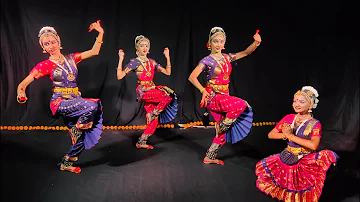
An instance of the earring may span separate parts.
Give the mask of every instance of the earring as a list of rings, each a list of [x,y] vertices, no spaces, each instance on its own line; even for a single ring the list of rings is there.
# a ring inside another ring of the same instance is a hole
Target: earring
[[[311,107],[310,109],[309,107],[308,112],[311,113],[312,111]]]
[[[43,52],[43,53],[47,53],[44,49]]]
[[[206,46],[208,50],[211,50],[211,46],[207,41]]]
[[[63,49],[64,48],[60,46],[59,49]]]

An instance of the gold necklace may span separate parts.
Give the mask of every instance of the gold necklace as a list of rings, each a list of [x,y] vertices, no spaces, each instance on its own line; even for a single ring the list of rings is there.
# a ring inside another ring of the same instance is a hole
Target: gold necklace
[[[145,62],[139,57],[138,59],[143,67],[146,71],[146,76],[150,77],[151,75],[151,71],[150,73],[151,68],[149,60],[147,58]],[[144,63],[148,64],[146,65],[144,67],[143,63]],[[149,69],[146,68],[147,65],[150,67],[149,68]]]
[[[223,78],[225,80],[227,80],[229,77],[229,73],[228,75],[229,70],[229,66],[228,66],[227,62],[222,54],[221,53],[221,58],[222,58],[226,66],[226,74],[222,66],[219,62],[215,57],[211,56],[216,61],[224,75]]]
[[[55,61],[57,60],[52,59],[48,58],[67,74],[67,78],[69,81],[73,81],[75,80],[75,76],[74,75],[71,67],[69,63],[66,58],[62,55],[61,55],[59,59],[61,62],[61,59],[63,59],[70,71],[70,74],[68,70],[66,70],[65,65],[60,65],[60,62]]]

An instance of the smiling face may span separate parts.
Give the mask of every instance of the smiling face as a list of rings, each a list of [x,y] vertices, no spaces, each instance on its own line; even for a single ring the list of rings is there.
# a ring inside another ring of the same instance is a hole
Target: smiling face
[[[308,113],[309,108],[311,107],[311,103],[309,103],[307,99],[306,99],[304,95],[299,94],[295,94],[294,96],[293,103],[292,105],[295,112],[300,114],[304,114]]]
[[[219,53],[224,49],[225,43],[225,38],[223,34],[219,33],[217,33],[211,40],[211,44],[210,42],[211,48],[213,53]]]
[[[44,36],[41,41],[43,46],[44,50],[51,55],[55,55],[59,53],[60,51],[60,47],[59,43],[56,38],[50,35],[46,36]]]
[[[150,48],[150,44],[148,40],[144,39],[145,40],[142,40],[138,43],[136,48],[137,50],[138,56],[146,56],[149,52]]]

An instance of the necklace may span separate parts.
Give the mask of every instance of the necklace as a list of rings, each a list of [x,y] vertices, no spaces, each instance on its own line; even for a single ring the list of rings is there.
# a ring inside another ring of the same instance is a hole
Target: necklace
[[[229,76],[228,71],[229,73],[229,68],[227,62],[222,54],[221,57],[223,60],[225,64],[224,66],[220,64],[218,60],[214,57],[212,56],[219,66],[224,75],[223,78],[224,80],[228,80]],[[225,65],[226,67],[226,74],[223,68]]]
[[[150,63],[148,59],[144,59],[147,61],[143,61],[139,56],[138,60],[142,63],[141,64],[146,71],[146,76],[150,77],[151,75],[151,70],[150,72],[151,68]],[[147,63],[146,64],[144,67],[143,63]],[[147,69],[147,65],[149,68],[150,69]]]
[[[308,120],[312,119],[311,115],[310,117],[302,120],[300,125],[298,127],[295,133],[295,137],[296,136],[301,127],[305,124],[305,122],[309,121]],[[291,129],[293,130],[295,126],[294,126],[296,121],[298,118],[299,114],[297,114],[294,119],[291,125]]]
[[[59,67],[67,74],[67,78],[69,81],[73,81],[75,80],[75,76],[74,75],[71,67],[69,63],[66,58],[62,55],[61,56],[58,60],[57,58],[57,60],[51,59],[51,57],[48,58],[53,62]],[[60,63],[61,59],[63,59],[67,66],[70,71],[70,74],[68,70],[66,70],[65,65],[61,65]]]

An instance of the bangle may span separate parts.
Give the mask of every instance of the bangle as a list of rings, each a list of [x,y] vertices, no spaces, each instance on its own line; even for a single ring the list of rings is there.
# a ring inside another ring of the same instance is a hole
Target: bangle
[[[285,135],[284,134],[283,132],[282,135],[282,139],[285,140],[287,139]]]
[[[289,141],[291,141],[291,137],[294,135],[292,133],[288,138]]]
[[[257,43],[258,42],[255,42],[255,46],[258,47],[259,46],[261,42]]]
[[[96,37],[96,41],[101,44],[103,43],[103,41],[99,41],[98,38],[99,37]]]
[[[171,67],[171,65],[166,65],[166,69],[168,67]]]
[[[200,90],[200,91],[202,94],[205,89],[203,86]]]
[[[27,101],[27,99],[23,97],[20,98],[18,96],[17,101],[18,103],[23,104]],[[22,99],[23,98],[23,101]]]
[[[118,67],[115,69],[120,70],[122,69]]]

